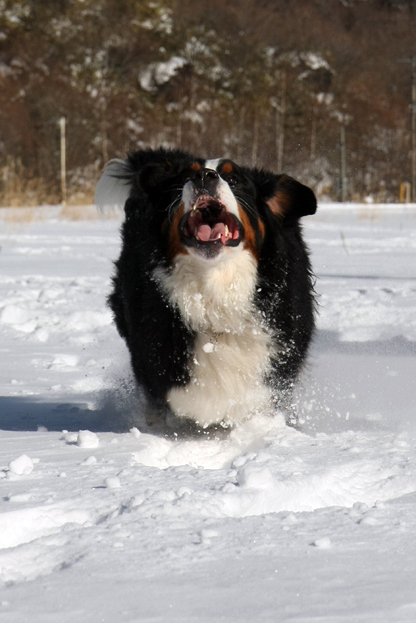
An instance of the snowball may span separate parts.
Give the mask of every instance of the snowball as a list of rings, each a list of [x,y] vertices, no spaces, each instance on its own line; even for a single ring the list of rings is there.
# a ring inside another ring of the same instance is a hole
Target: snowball
[[[11,495],[6,499],[10,502],[15,503],[25,503],[31,500],[32,496],[31,493],[24,493],[20,494],[15,494]]]
[[[380,525],[382,523],[375,516],[371,515],[366,515],[365,517],[361,519],[358,523],[361,525],[365,525],[374,526]]]
[[[182,486],[178,489],[177,494],[177,495],[180,499],[181,498],[185,496],[190,496],[193,494],[193,490],[186,486]]]
[[[111,489],[121,488],[121,483],[118,477],[109,477],[105,479],[104,483],[106,487],[106,488]]]
[[[211,544],[211,539],[219,536],[219,534],[217,531],[210,529],[202,529],[199,534],[199,539],[201,544],[203,544],[207,545]]]
[[[222,491],[225,493],[231,493],[235,492],[236,488],[237,488],[235,484],[230,482],[228,482],[222,487]]]
[[[239,471],[237,475],[237,482],[241,487],[254,488],[267,488],[273,485],[274,480],[271,472],[269,468],[263,465],[261,466],[253,464],[249,464]]]
[[[10,472],[14,474],[21,475],[27,475],[31,474],[34,468],[34,464],[31,458],[24,453],[17,458],[11,461],[8,466]]]
[[[210,342],[208,342],[202,346],[202,350],[206,353],[212,353],[214,350],[214,344]]]
[[[322,537],[322,538],[317,539],[311,544],[315,547],[322,549],[329,549],[333,546],[332,545],[330,538],[326,537]]]
[[[29,317],[29,312],[25,309],[16,305],[9,304],[4,306],[0,314],[0,322],[11,325],[17,325],[22,324],[28,321]]]
[[[78,356],[69,354],[61,354],[54,357],[51,363],[48,367],[52,369],[60,370],[61,369],[65,370],[67,368],[72,368],[76,366],[78,362]]]
[[[288,513],[290,514],[286,515],[282,521],[282,523],[286,524],[287,525],[292,525],[298,523],[298,519],[294,513]]]
[[[66,444],[70,445],[71,444],[77,444],[78,440],[78,434],[76,433],[71,432],[71,433],[66,432],[64,435],[64,439]]]
[[[95,456],[90,456],[82,462],[81,465],[89,466],[94,465],[97,463],[97,460]]]
[[[79,331],[92,331],[97,328],[106,326],[112,324],[113,320],[112,315],[109,311],[103,311],[97,312],[90,310],[72,313],[66,320],[66,325],[68,330]]]
[[[34,333],[34,337],[40,342],[44,342],[48,341],[49,337],[49,332],[43,328],[38,328]]]
[[[99,440],[98,436],[94,433],[88,430],[79,431],[77,438],[77,445],[82,448],[97,448],[99,445]]]

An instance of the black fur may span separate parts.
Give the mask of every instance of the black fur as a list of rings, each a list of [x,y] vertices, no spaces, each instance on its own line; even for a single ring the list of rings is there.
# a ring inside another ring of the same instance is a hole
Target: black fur
[[[191,380],[191,364],[193,360],[195,335],[185,324],[177,307],[172,305],[153,278],[153,269],[160,265],[168,266],[170,262],[167,252],[167,228],[162,225],[176,209],[183,185],[190,175],[189,165],[198,161],[203,166],[204,161],[183,152],[159,149],[139,151],[129,156],[128,161],[131,172],[132,190],[125,206],[125,221],[122,227],[122,252],[115,264],[114,289],[109,299],[119,333],[126,340],[135,376],[151,404],[159,409],[165,407],[166,394],[173,386],[186,386]],[[255,305],[260,311],[278,346],[279,356],[272,359],[271,372],[266,380],[276,404],[281,405],[289,395],[304,362],[314,328],[314,308],[313,281],[307,249],[303,241],[298,218],[316,211],[316,200],[311,190],[287,176],[281,176],[262,170],[233,166],[233,175],[223,176],[244,208],[255,234],[255,244],[258,257],[257,282]],[[279,212],[272,211],[270,201],[274,197],[279,197]],[[259,216],[264,225],[264,239],[259,228]]]

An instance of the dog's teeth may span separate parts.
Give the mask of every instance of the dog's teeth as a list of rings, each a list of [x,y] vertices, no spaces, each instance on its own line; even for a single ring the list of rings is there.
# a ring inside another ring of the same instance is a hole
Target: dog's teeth
[[[227,237],[228,239],[229,235],[229,229],[228,225],[225,225],[225,237]]]

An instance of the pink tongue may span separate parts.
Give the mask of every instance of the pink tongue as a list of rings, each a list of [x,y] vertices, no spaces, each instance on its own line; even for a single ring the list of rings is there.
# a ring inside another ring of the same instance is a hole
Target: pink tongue
[[[223,244],[227,241],[227,237],[225,233],[225,228],[224,223],[216,223],[213,228],[206,224],[202,224],[197,228],[196,236],[200,241],[205,242],[217,240],[221,238]]]

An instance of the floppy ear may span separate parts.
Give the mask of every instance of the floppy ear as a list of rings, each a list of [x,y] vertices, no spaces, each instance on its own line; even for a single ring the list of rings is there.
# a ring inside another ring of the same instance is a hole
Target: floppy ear
[[[262,186],[262,193],[265,200],[272,213],[276,216],[287,221],[296,220],[304,216],[315,214],[317,207],[316,198],[312,190],[289,176],[283,175],[275,175],[270,178]]]
[[[135,172],[128,160],[113,159],[105,167],[97,184],[95,192],[95,203],[102,213],[113,210],[122,211],[134,184],[134,180]]]
[[[141,186],[146,192],[150,192],[159,186],[160,186],[171,173],[171,164],[167,161],[163,163],[153,163],[149,164],[143,168],[140,172],[139,177],[139,182]]]
[[[148,193],[152,193],[158,189],[171,179],[179,174],[196,159],[193,156],[179,150],[171,150],[160,148],[156,150],[150,149],[140,150],[130,153],[128,157],[129,164],[136,173],[136,183],[138,187]]]

